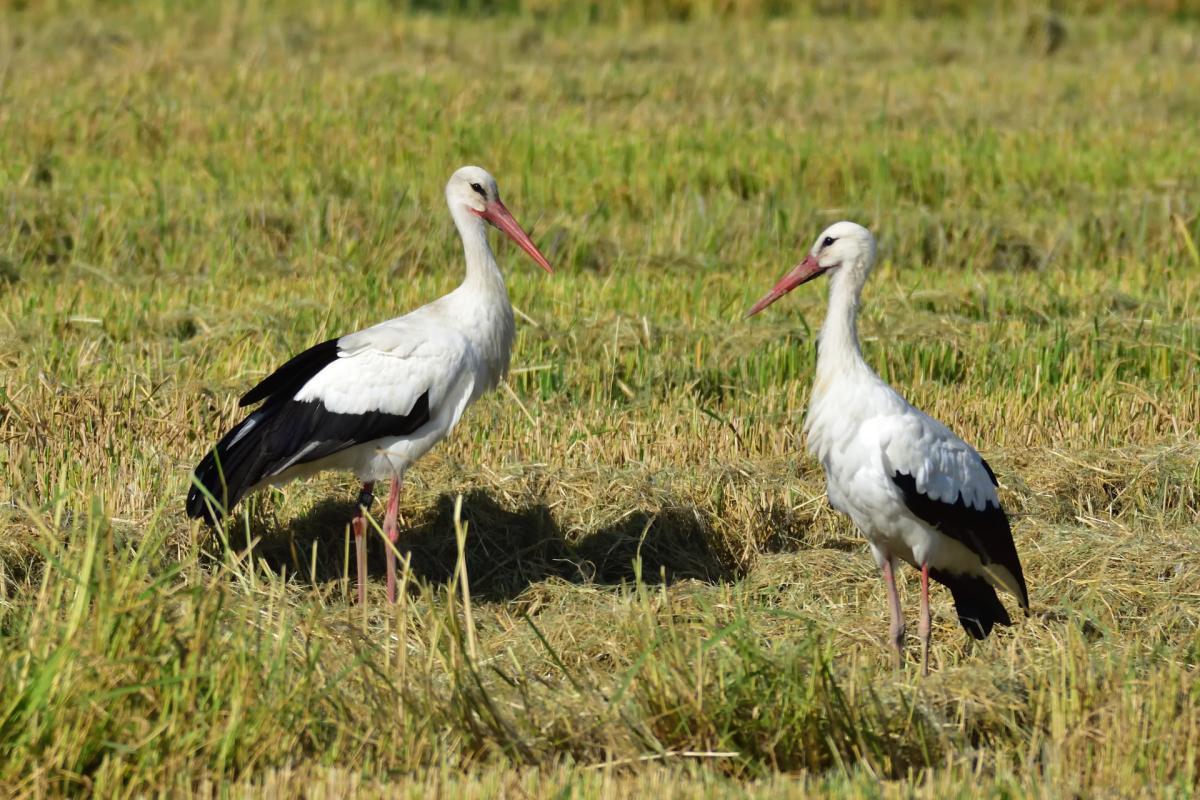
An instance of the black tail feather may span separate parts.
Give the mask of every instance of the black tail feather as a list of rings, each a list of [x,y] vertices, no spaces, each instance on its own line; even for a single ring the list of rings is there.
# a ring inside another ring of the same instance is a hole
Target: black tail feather
[[[320,460],[348,448],[386,438],[412,434],[431,419],[428,392],[424,392],[405,415],[377,411],[354,413],[330,412],[321,401],[269,400],[227,433],[194,471],[195,482],[188,496],[186,509],[189,516],[213,522],[237,503],[245,494],[264,481],[284,476],[292,467]],[[216,499],[220,508],[211,509],[206,492]]]
[[[263,479],[280,457],[278,431],[273,429],[289,399],[319,372],[339,357],[338,339],[332,339],[312,346],[289,360],[245,394],[239,402],[239,406],[248,406],[263,400],[267,401],[261,408],[244,419],[224,436],[194,470],[194,482],[187,497],[186,510],[191,518],[203,518],[211,523],[233,507],[251,488]],[[218,508],[210,508],[213,499],[217,500]],[[194,484],[198,482],[208,494]]]
[[[985,578],[967,575],[959,575],[930,569],[930,577],[948,587],[952,595],[960,622],[969,635],[980,640],[988,636],[996,624],[1008,626],[1012,624],[1010,616],[998,597],[995,589]]]
[[[209,524],[214,523],[237,503],[263,476],[261,437],[267,428],[265,416],[275,409],[266,407],[250,415],[227,433],[203,459],[193,472],[193,484],[187,496],[186,511],[189,517],[205,519]],[[248,424],[254,424],[250,431],[243,431]],[[217,502],[214,509],[212,498]]]
[[[290,398],[313,377],[332,362],[338,358],[338,339],[332,339],[313,346],[293,357],[245,394],[239,401],[239,406],[246,407],[270,398]]]

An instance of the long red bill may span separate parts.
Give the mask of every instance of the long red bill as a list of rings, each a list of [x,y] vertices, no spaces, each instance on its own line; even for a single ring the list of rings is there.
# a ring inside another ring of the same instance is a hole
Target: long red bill
[[[554,274],[550,264],[531,239],[501,201],[498,199],[489,203],[482,213],[477,212],[479,216],[491,223],[506,234],[519,246],[540,266],[548,273]]]
[[[750,317],[764,309],[796,287],[821,275],[824,271],[814,256],[810,255],[788,273],[764,296],[748,311],[745,317]]]

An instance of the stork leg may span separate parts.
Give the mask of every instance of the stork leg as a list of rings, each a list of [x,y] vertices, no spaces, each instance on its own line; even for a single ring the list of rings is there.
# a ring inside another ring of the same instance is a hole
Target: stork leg
[[[383,530],[387,539],[386,550],[387,584],[387,599],[389,603],[394,603],[396,599],[396,543],[398,539],[398,525],[397,520],[401,479],[397,477],[392,480],[386,511]]]
[[[921,582],[920,613],[918,633],[922,641],[923,649],[923,676],[929,676],[929,656],[931,633],[931,620],[928,591],[929,585],[929,563],[923,563],[921,569]]]
[[[895,580],[893,560],[890,556],[883,560],[882,569],[887,589],[891,619],[889,631],[890,639],[896,655],[896,665],[898,669],[902,667],[903,661],[905,634],[905,625]]]
[[[360,605],[365,604],[366,583],[367,579],[366,538],[366,531],[367,527],[366,514],[373,502],[374,482],[364,482],[356,503],[358,509],[351,523],[355,541],[357,572],[356,570],[358,601]]]

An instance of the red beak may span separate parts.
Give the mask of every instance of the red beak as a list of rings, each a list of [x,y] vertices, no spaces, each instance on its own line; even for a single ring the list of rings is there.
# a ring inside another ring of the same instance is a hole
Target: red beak
[[[810,254],[798,265],[788,273],[763,297],[748,311],[745,317],[749,317],[759,312],[798,286],[820,276],[825,270],[820,265],[816,258]]]
[[[507,235],[519,246],[540,266],[548,273],[554,274],[550,264],[520,225],[500,200],[496,200],[487,204],[484,212],[471,211],[496,227]]]

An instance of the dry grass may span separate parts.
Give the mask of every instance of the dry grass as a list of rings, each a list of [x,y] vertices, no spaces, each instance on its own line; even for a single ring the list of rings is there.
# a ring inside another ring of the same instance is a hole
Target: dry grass
[[[626,3],[626,16],[585,25],[574,9],[548,19],[526,4],[482,21],[357,5],[278,8],[245,3],[94,11],[43,7],[3,11],[0,44],[0,787],[6,795],[246,795],[658,796],[1191,794],[1200,764],[1200,453],[1198,205],[1200,33],[1186,11],[1062,17],[1066,38],[1046,47],[1038,14],[826,16],[810,7],[772,19],[712,21],[697,3],[687,25],[653,23],[651,4]],[[221,537],[189,524],[181,511],[190,467],[235,414],[238,393],[299,346],[400,312],[453,286],[462,269],[439,189],[463,162],[486,164],[559,271],[548,279],[500,245],[521,324],[510,386],[473,407],[460,430],[413,471],[402,504],[410,557],[404,603],[388,609],[377,581],[366,609],[349,605],[345,561],[352,481],[336,474],[256,497]],[[823,292],[799,292],[749,324],[737,318],[826,222],[843,216],[869,223],[882,236],[882,264],[867,291],[867,357],[914,401],[978,444],[1000,476],[1031,587],[1034,614],[978,646],[965,641],[942,592],[935,599],[935,675],[889,669],[883,589],[862,543],[824,501],[822,478],[798,440]]]

